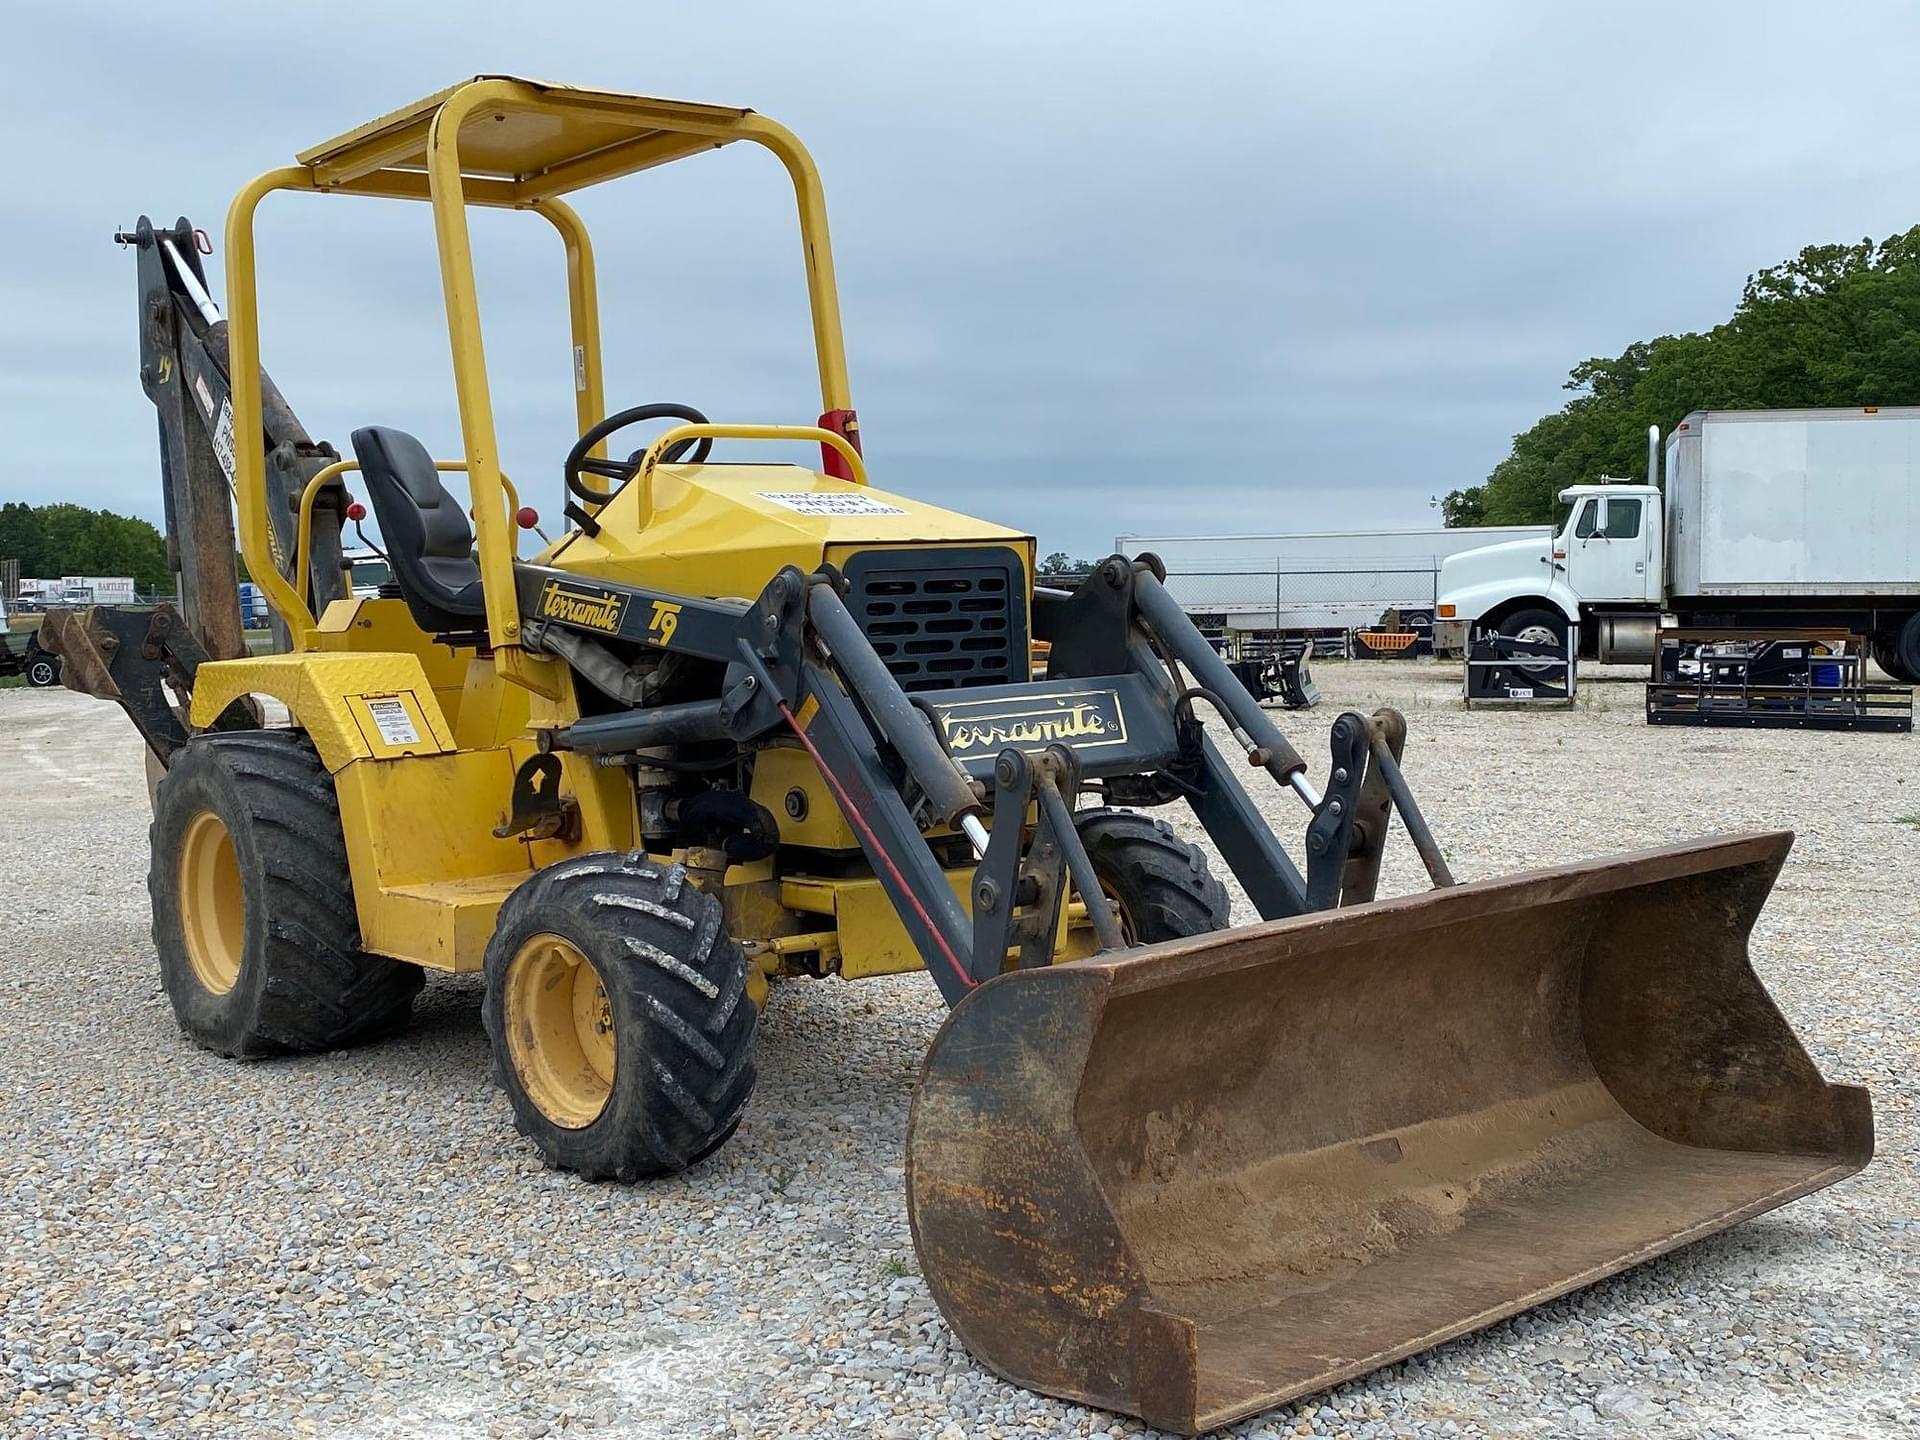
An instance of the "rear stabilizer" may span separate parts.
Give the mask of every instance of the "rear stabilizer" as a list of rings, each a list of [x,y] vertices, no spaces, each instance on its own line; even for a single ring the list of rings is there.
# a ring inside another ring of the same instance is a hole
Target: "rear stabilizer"
[[[1867,1092],[1825,1082],[1750,967],[1746,940],[1792,840],[1778,833],[1718,839],[1300,917],[995,979],[958,1005],[928,1051],[906,1147],[909,1210],[923,1271],[943,1313],[978,1360],[1021,1385],[1195,1433],[1320,1390],[1562,1294],[1827,1185],[1864,1167],[1873,1152]]]

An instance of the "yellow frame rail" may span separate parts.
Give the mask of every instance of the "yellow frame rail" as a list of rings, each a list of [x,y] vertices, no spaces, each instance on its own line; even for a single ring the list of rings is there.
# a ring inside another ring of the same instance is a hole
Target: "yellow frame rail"
[[[272,562],[266,502],[254,233],[254,213],[267,194],[284,191],[426,200],[432,207],[490,638],[496,651],[518,651],[519,626],[512,576],[514,537],[504,498],[466,216],[467,205],[534,211],[559,230],[566,250],[578,425],[583,432],[605,415],[597,290],[589,232],[562,195],[744,139],[766,147],[781,161],[795,189],[823,411],[852,409],[823,191],[812,157],[787,129],[751,111],[552,85],[503,76],[481,75],[300,154],[296,165],[264,172],[240,190],[229,209],[226,227],[229,344],[240,546],[249,571],[290,630],[295,650],[311,649],[315,619],[301,592]],[[502,673],[517,677],[516,655],[505,655]]]

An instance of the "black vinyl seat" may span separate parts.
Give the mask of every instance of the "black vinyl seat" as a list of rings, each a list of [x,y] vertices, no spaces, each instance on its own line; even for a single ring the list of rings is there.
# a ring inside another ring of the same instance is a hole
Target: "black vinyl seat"
[[[384,539],[394,579],[417,625],[431,634],[470,633],[485,629],[485,611],[479,568],[472,555],[474,535],[458,501],[442,485],[430,454],[415,437],[395,429],[375,426],[352,431],[351,443],[365,478],[372,507]]]

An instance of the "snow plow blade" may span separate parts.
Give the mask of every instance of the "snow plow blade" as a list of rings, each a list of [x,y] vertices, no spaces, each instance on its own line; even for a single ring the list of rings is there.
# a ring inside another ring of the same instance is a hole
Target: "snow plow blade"
[[[916,1249],[935,1301],[977,1360],[1014,1383],[1193,1434],[1313,1393],[1486,1325],[1836,1182],[1872,1158],[1871,1107],[1864,1089],[1825,1082],[1748,964],[1747,938],[1792,841],[1780,833],[1718,839],[1301,917],[993,979],[955,1008],[927,1055],[908,1135],[906,1184]]]

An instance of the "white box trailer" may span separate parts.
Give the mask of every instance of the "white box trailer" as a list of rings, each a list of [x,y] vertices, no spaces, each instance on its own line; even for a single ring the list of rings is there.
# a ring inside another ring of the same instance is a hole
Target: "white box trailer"
[[[1668,592],[1676,596],[1920,595],[1920,406],[1869,410],[1704,411],[1691,414],[1667,439]]]
[[[1548,526],[1499,526],[1465,530],[1444,528],[1183,536],[1121,535],[1115,540],[1115,551],[1131,556],[1152,552],[1167,566],[1169,591],[1191,615],[1222,617],[1231,628],[1298,630],[1345,628],[1374,624],[1389,610],[1430,614],[1435,607],[1437,579],[1443,559],[1462,550],[1507,540],[1545,538],[1552,532]]]
[[[131,604],[137,598],[134,578],[126,576],[64,576],[60,583],[69,596],[82,595],[86,597],[85,603],[106,605]]]
[[[1897,679],[1920,683],[1920,406],[1692,412],[1665,438],[1665,486],[1602,481],[1568,487],[1559,498],[1569,506],[1562,529],[1547,544],[1498,545],[1456,554],[1444,563],[1437,640],[1455,644],[1470,627],[1534,639],[1555,639],[1571,623],[1579,628],[1582,654],[1609,661],[1650,659],[1663,616],[1695,630],[1844,628],[1866,638],[1878,663]],[[1660,456],[1657,433],[1650,437],[1650,462]]]

